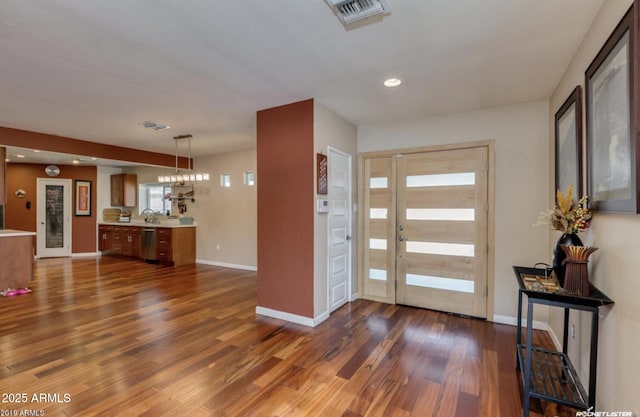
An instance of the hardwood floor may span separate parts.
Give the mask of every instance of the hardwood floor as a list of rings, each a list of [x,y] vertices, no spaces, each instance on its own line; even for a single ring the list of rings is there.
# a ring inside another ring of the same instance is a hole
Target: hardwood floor
[[[522,415],[518,378],[514,369],[515,328],[425,310],[358,300],[343,307],[314,329],[256,315],[256,273],[201,265],[170,268],[108,257],[95,259],[54,259],[37,261],[32,294],[0,299],[0,387],[2,415],[39,415],[51,416],[304,416],[467,417],[472,416],[513,417]],[[546,333],[536,332],[537,343],[552,345]]]

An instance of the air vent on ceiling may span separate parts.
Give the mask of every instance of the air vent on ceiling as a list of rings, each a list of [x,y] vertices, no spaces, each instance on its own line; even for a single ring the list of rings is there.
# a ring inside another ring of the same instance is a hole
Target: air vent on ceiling
[[[150,128],[157,131],[162,130],[168,129],[171,127],[166,125],[165,125],[151,121],[146,121],[141,124],[146,128]]]
[[[390,14],[390,9],[385,0],[326,0],[336,15],[342,22],[345,25],[377,15]]]

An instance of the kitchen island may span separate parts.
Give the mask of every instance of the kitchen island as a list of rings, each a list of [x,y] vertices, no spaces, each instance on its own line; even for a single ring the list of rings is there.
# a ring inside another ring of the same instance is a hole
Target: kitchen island
[[[98,224],[98,248],[103,255],[116,255],[137,258],[147,261],[157,262],[162,265],[175,266],[195,264],[196,251],[195,224],[186,225],[162,223],[138,223],[103,222]]]
[[[8,229],[0,229],[0,257],[3,259],[0,263],[0,291],[5,291],[8,289],[17,289],[26,288],[33,278],[34,262],[34,237],[36,233],[32,232]]]

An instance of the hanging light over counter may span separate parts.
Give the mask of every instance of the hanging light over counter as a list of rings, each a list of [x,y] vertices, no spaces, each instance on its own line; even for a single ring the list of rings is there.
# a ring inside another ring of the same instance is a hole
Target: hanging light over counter
[[[190,146],[192,135],[188,134],[189,135],[181,135],[173,137],[175,141],[175,172],[170,174],[162,175],[158,176],[158,182],[163,183],[172,183],[183,184],[189,182],[197,182],[208,181],[210,180],[210,176],[208,172],[195,171],[191,169],[191,146]],[[188,170],[180,170],[178,164],[178,142],[181,140],[186,140],[188,144]]]

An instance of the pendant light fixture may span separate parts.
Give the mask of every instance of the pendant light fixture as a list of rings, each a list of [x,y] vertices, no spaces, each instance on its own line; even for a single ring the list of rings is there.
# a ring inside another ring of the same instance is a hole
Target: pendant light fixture
[[[207,181],[211,178],[208,172],[195,171],[191,169],[191,146],[190,146],[192,135],[188,134],[186,135],[181,135],[173,137],[175,141],[175,172],[167,175],[162,175],[158,176],[158,182],[163,183],[167,183],[184,184],[188,182],[198,182]],[[180,170],[178,164],[178,142],[182,140],[186,140],[188,145],[188,170]]]

